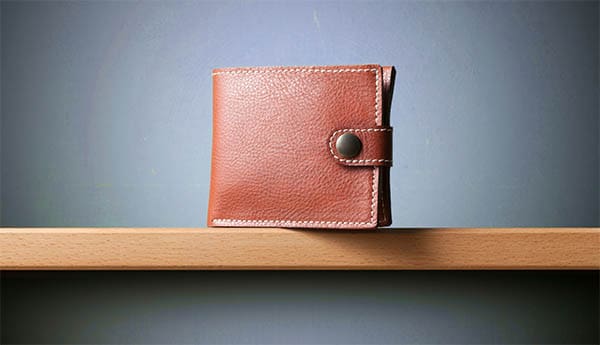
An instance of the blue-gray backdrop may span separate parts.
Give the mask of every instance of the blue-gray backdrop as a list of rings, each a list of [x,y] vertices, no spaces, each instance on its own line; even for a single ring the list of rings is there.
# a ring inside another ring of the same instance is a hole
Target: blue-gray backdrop
[[[210,166],[211,130],[211,68],[228,66],[339,64],[379,63],[396,65],[398,74],[391,120],[395,130],[392,188],[394,226],[590,226],[599,224],[598,59],[598,4],[594,2],[508,2],[497,3],[417,2],[291,2],[125,2],[2,2],[2,220],[4,225],[34,226],[205,226]]]
[[[465,226],[599,226],[599,2],[46,2],[1,2],[0,223],[5,226],[205,226],[210,167],[211,121],[211,68],[230,66],[351,64],[374,63],[395,65],[398,73],[391,120],[395,128],[392,194],[394,227]],[[265,274],[224,276],[203,274],[89,275],[72,273],[37,279],[13,275],[2,282],[4,341],[9,342],[194,342],[286,342],[443,342],[598,342],[597,309],[584,302],[598,306],[598,273],[562,279],[558,287],[552,288],[553,275],[521,285],[522,275],[453,276],[462,281],[446,276],[339,274],[332,281],[322,275],[270,276]],[[324,282],[321,291],[301,284],[313,278]],[[244,291],[245,280],[260,279],[266,282]],[[223,307],[213,308],[211,298]]]

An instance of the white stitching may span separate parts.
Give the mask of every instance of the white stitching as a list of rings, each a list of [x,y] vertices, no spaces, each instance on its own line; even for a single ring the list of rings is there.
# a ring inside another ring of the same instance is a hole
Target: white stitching
[[[371,199],[371,217],[369,222],[328,221],[316,221],[260,220],[215,219],[213,219],[213,223],[228,223],[232,225],[240,224],[256,225],[254,224],[263,225],[280,225],[278,226],[303,224],[307,225],[314,224],[359,225],[376,225],[375,214],[375,183],[377,167],[373,167]],[[380,109],[378,100],[381,92],[379,84],[379,69],[328,69],[286,68],[272,69],[266,68],[258,70],[233,70],[229,71],[213,72],[212,75],[254,73],[277,73],[298,72],[302,73],[309,72],[331,73],[352,72],[375,72],[375,125],[378,125],[379,115]],[[392,130],[390,129],[372,129],[375,130]]]
[[[365,128],[361,129],[341,129],[336,131],[336,133],[339,132],[380,132],[385,131],[389,132],[393,131],[393,128]]]
[[[341,158],[336,155],[333,149],[333,140],[338,133],[343,132],[392,132],[392,128],[368,128],[366,129],[344,129],[336,130],[332,135],[329,140],[329,148],[330,152],[333,156],[333,157],[339,161],[347,163],[357,163],[380,162],[388,162],[392,163],[392,160],[382,159],[369,159],[353,160]]]
[[[333,156],[337,159],[342,162],[349,163],[361,163],[380,162],[388,162],[392,163],[392,160],[380,159],[375,159],[357,160],[353,160],[343,159]]]
[[[375,72],[376,85],[375,88],[376,92],[375,99],[375,125],[381,125],[381,121],[379,120],[381,111],[381,108],[379,104],[379,99],[382,99],[382,93],[380,83],[380,77],[381,69],[377,69]],[[376,174],[378,171],[378,167],[374,166],[373,168],[372,185],[371,213],[371,223],[377,226],[378,222],[378,219],[376,219],[375,211],[376,203],[376,187],[375,182],[376,178]]]
[[[370,221],[371,223],[375,223],[375,203],[376,199],[375,195],[375,191],[376,185],[375,187],[376,173],[376,168],[374,168],[373,171],[372,179],[371,204],[371,209],[370,214],[371,212],[371,217]]]
[[[378,125],[379,123],[379,112],[380,114],[379,100],[378,102],[380,92],[379,73],[378,69],[375,72],[376,91],[375,96],[375,124]]]
[[[380,69],[376,69],[375,72],[375,125],[380,125],[379,117],[380,109],[379,102],[379,98],[382,98],[381,94],[380,81],[379,77]],[[377,226],[377,220],[375,214],[375,207],[376,201],[375,192],[376,188],[375,183],[376,177],[376,173],[378,169],[375,165],[373,168],[372,183],[372,187],[371,196],[372,194],[371,203],[371,216],[370,223]]]
[[[305,221],[283,220],[248,220],[226,219],[213,219],[213,222],[230,223],[260,223],[267,224],[278,223],[293,224],[291,223],[299,224],[297,223],[304,224],[338,224],[359,225],[370,224],[372,222],[360,222],[338,221]]]
[[[348,72],[352,73],[359,72],[375,72],[376,74],[377,84],[378,82],[378,76],[377,69],[325,69],[293,68],[280,68],[276,69],[268,68],[253,70],[234,70],[214,72],[211,75],[233,74],[246,74],[269,73],[297,73],[295,72],[304,73],[308,72],[325,73],[339,73]]]

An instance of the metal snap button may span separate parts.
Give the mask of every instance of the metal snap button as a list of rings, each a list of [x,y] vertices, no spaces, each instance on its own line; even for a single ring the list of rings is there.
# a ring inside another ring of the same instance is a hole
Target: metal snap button
[[[346,133],[340,136],[339,136],[336,142],[336,148],[339,154],[345,158],[352,158],[356,156],[361,152],[362,148],[362,143],[356,135],[352,133]]]

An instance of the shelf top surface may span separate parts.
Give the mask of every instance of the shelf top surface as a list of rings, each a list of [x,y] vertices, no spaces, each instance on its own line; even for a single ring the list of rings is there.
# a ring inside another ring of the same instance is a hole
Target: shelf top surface
[[[334,231],[269,228],[116,228],[0,228],[0,269],[53,269],[68,270],[91,269],[334,269],[600,269],[600,228],[460,228],[381,229],[374,231]]]

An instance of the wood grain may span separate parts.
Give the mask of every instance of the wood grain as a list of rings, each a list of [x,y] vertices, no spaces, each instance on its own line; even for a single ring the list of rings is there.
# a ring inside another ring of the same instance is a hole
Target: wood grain
[[[0,269],[9,270],[41,269],[74,270],[101,269],[119,270],[140,269],[414,269],[600,269],[600,228],[451,228],[429,229],[397,229],[373,231],[320,231],[267,228],[6,228],[0,228]]]

